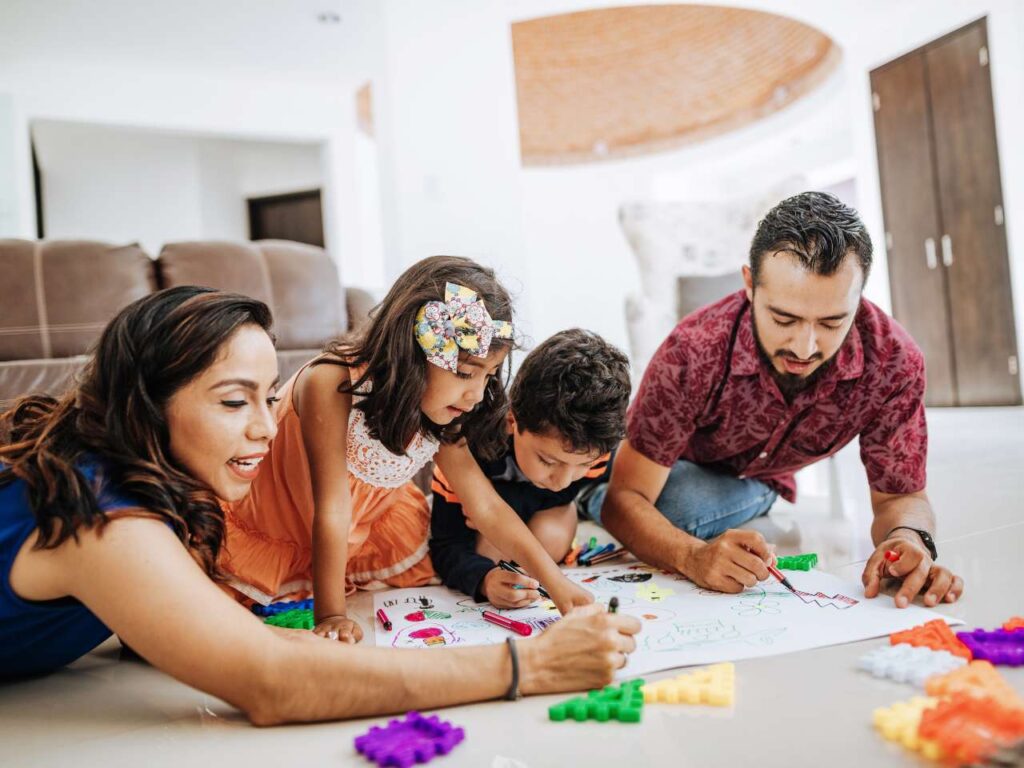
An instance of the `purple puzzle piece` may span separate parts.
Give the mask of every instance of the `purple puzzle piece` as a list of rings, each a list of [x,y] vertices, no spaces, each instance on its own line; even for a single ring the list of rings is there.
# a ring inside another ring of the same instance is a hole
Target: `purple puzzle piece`
[[[1024,665],[1024,632],[999,629],[992,631],[977,629],[971,632],[958,632],[956,637],[971,650],[974,659],[986,660],[995,665],[1016,666]]]
[[[426,763],[436,756],[447,754],[465,738],[464,730],[440,719],[435,715],[426,718],[416,711],[410,711],[403,720],[393,719],[384,727],[373,726],[367,733],[355,739],[355,749],[382,768],[408,768],[415,763]]]

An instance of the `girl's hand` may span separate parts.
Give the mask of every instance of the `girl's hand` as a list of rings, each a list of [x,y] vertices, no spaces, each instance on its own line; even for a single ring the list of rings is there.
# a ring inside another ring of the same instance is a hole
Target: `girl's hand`
[[[562,614],[566,615],[575,608],[589,605],[594,603],[594,598],[592,594],[563,576],[557,583],[547,589],[555,605]]]
[[[540,594],[537,590],[539,583],[530,577],[511,572],[496,567],[487,573],[484,578],[481,590],[489,602],[497,608],[520,608],[528,606],[540,599]]]
[[[328,639],[353,644],[360,641],[364,635],[360,626],[343,614],[326,617],[318,621],[313,630],[315,634]]]
[[[634,636],[641,628],[639,620],[629,615],[608,613],[601,606],[591,605],[574,610],[534,639],[520,641],[519,648],[521,668],[520,689],[524,694],[561,692],[600,688],[610,683],[616,670],[625,666],[628,656],[636,647]]]

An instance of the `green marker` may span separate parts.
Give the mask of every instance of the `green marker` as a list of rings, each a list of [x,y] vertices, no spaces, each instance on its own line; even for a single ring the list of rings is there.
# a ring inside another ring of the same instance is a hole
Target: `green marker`
[[[594,549],[597,545],[597,541],[596,536],[592,536],[589,541],[587,549],[590,550]]]

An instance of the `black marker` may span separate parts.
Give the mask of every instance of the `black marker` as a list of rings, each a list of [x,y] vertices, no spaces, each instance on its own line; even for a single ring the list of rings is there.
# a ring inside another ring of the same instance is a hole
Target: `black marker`
[[[609,601],[608,606],[608,612],[613,614],[617,613],[619,602],[617,596],[612,596]]]

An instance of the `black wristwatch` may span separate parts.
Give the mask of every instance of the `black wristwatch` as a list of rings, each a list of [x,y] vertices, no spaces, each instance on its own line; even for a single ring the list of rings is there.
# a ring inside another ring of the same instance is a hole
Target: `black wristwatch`
[[[886,537],[887,540],[895,530],[904,529],[913,531],[919,536],[929,553],[933,561],[937,561],[937,550],[933,538],[929,532],[924,530],[918,529],[908,526],[897,526],[890,530]]]

